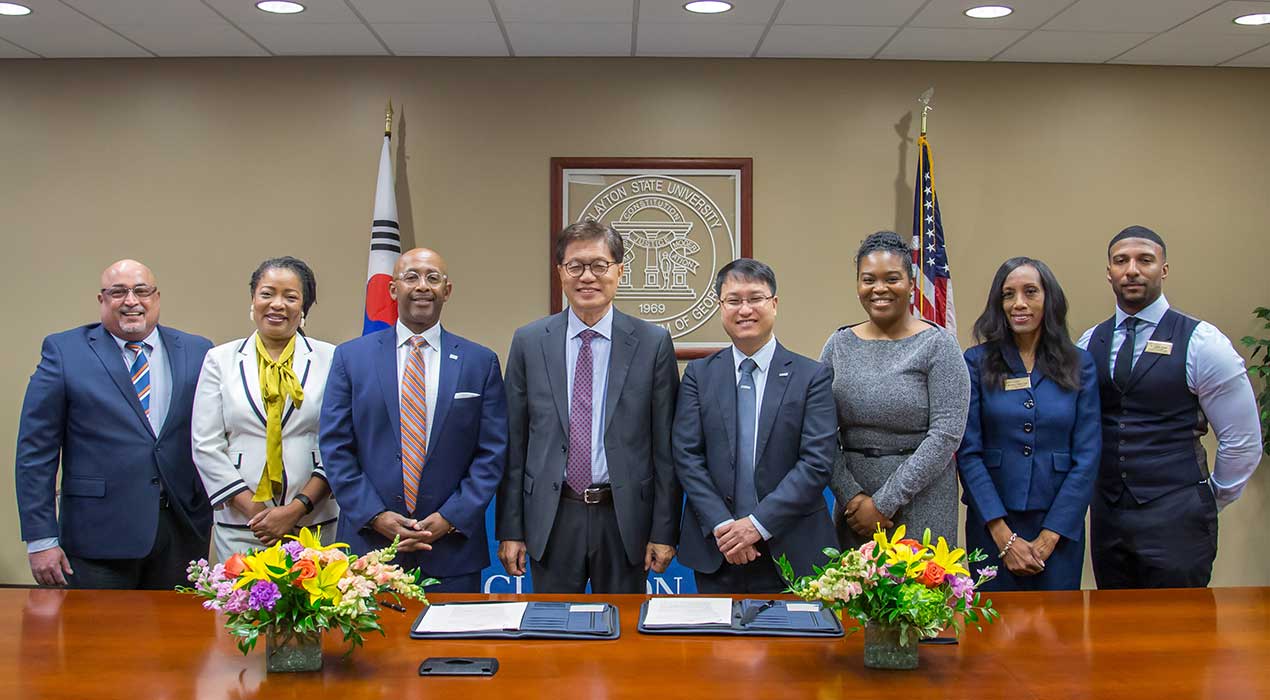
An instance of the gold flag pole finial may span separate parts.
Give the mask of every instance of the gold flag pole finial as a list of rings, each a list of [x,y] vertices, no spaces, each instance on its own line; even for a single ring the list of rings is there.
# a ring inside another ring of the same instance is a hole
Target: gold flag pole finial
[[[927,135],[927,121],[928,113],[934,109],[931,105],[933,98],[935,87],[930,87],[919,97],[918,101],[922,106],[920,129],[921,136]]]
[[[385,136],[391,136],[392,126],[393,111],[391,99],[387,103],[385,118]]]

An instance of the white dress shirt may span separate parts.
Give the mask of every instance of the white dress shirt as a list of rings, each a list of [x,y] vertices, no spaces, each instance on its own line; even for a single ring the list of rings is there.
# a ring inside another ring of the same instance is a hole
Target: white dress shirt
[[[766,380],[777,342],[774,335],[769,341],[751,356],[747,356],[734,345],[731,346],[732,356],[736,383],[739,384],[741,377],[741,365],[744,360],[749,359],[754,360],[756,367],[752,373],[754,384],[756,406],[754,435],[756,436],[752,461],[757,469],[757,445],[758,427],[761,417]],[[770,539],[772,535],[752,513],[749,518],[765,541]],[[715,530],[733,521],[733,519],[728,519],[716,525]]]
[[[398,320],[396,324],[396,350],[399,408],[406,365],[412,349],[409,340],[416,335],[421,335],[427,343],[422,349],[422,354],[425,365],[427,440],[425,448],[431,443],[430,437],[434,422],[434,416],[439,384],[440,356],[442,337],[442,329],[439,322],[420,334],[416,334]]]
[[[1209,481],[1220,509],[1238,498],[1260,462],[1262,446],[1258,408],[1243,360],[1227,337],[1211,324],[1200,321],[1191,335],[1186,356],[1186,379],[1188,388],[1195,395],[1218,440],[1218,447]],[[1133,316],[1138,319],[1133,356],[1135,365],[1170,305],[1162,294],[1157,300]],[[1113,375],[1116,356],[1126,337],[1124,321],[1131,316],[1117,306],[1110,350],[1110,365]],[[1077,345],[1086,350],[1096,326],[1084,332]]]
[[[609,484],[610,480],[602,432],[612,340],[613,308],[611,304],[605,315],[593,326],[587,326],[570,307],[567,313],[568,318],[566,352],[567,383],[570,412],[572,408],[573,386],[577,360],[583,341],[578,337],[581,332],[589,329],[599,334],[591,340],[592,366],[591,471],[593,484]]]

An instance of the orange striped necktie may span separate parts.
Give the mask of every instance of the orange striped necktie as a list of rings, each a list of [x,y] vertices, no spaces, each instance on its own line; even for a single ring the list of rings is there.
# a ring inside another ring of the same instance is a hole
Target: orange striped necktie
[[[401,430],[403,481],[403,490],[408,513],[413,513],[416,507],[419,487],[426,455],[427,433],[426,367],[422,349],[428,344],[424,337],[415,335],[408,340],[411,348],[407,357],[402,384],[400,405],[401,409]]]

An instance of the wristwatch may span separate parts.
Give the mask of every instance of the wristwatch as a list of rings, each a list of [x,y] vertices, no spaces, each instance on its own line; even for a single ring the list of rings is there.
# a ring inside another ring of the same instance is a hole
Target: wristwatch
[[[314,509],[314,505],[311,499],[307,495],[300,493],[295,496],[293,500],[301,503],[304,507],[306,515],[312,513]]]

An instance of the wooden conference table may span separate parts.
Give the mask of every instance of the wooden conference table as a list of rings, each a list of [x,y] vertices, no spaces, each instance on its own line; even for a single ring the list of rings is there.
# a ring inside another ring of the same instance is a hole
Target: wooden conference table
[[[994,595],[1003,620],[979,633],[970,630],[956,646],[922,646],[918,672],[884,672],[862,667],[862,634],[836,639],[645,636],[635,631],[642,596],[603,596],[621,607],[622,638],[614,641],[415,641],[406,635],[421,606],[412,604],[407,614],[383,611],[385,637],[369,636],[366,646],[345,659],[338,632],[327,636],[324,669],[320,673],[265,675],[262,646],[244,658],[221,627],[224,619],[201,609],[198,599],[167,592],[0,589],[0,698],[342,698],[558,698],[744,700],[755,698],[885,698],[895,700],[939,698],[1062,698],[1270,698],[1270,587],[1190,590],[1021,593]],[[430,656],[495,656],[502,666],[495,678],[420,678],[416,672],[421,659]],[[562,596],[493,596],[500,600],[568,600]],[[434,602],[489,599],[485,596],[434,595]]]

